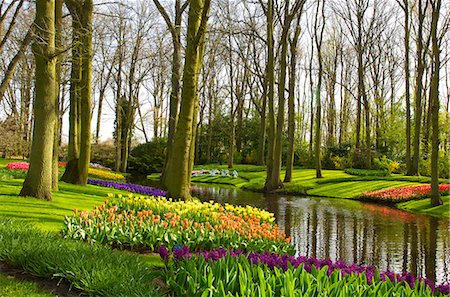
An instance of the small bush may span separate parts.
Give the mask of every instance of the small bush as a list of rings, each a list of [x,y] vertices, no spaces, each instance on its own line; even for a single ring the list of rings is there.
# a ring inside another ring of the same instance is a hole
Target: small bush
[[[127,171],[131,174],[137,176],[146,176],[153,173],[160,173],[164,165],[167,144],[166,141],[160,140],[155,140],[150,142],[139,145],[131,151],[130,156],[128,162],[128,166]]]

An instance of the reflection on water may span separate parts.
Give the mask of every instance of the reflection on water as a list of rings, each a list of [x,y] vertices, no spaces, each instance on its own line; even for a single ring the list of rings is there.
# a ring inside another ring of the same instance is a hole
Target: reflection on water
[[[389,207],[347,200],[303,197],[294,197],[275,195],[265,195],[232,188],[196,185],[192,189],[193,195],[205,201],[214,200],[218,202],[243,205],[250,205],[263,208],[275,214],[279,225],[288,235],[292,237],[298,254],[320,258],[329,258],[335,261],[340,259],[350,263],[377,265],[381,270],[389,270],[399,273],[407,271],[432,279],[439,283],[450,282],[450,221],[427,216],[412,214]]]

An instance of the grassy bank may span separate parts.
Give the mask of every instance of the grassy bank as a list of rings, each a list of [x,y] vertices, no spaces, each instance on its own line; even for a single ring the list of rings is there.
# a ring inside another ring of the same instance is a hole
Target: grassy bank
[[[103,188],[89,185],[85,187],[60,182],[59,186],[60,190],[53,193],[53,201],[49,202],[27,197],[18,197],[23,181],[23,180],[15,180],[10,180],[0,181],[0,216],[5,216],[10,218],[21,219],[31,222],[37,227],[42,230],[55,232],[59,232],[63,225],[64,216],[72,213],[74,209],[84,209],[89,210],[99,205],[107,198],[107,194],[111,193],[127,195],[128,192],[107,188]]]
[[[288,183],[284,183],[284,188],[277,190],[277,192],[287,194],[308,195],[324,197],[353,199],[366,192],[376,191],[384,189],[417,185],[430,182],[430,177],[414,176],[408,176],[397,174],[386,176],[358,176],[349,174],[341,170],[322,170],[323,178],[319,179],[315,178],[315,169],[295,168],[293,172],[292,181]],[[225,184],[253,191],[260,191],[263,189],[266,175],[265,167],[261,166],[245,165],[238,165],[234,168],[239,174],[238,178],[219,176],[194,176],[191,181],[195,182],[204,183]],[[404,210],[417,213],[421,213],[446,218],[450,217],[449,211],[450,207],[450,196],[443,196],[444,205],[437,207],[431,207],[428,199],[426,199],[398,204],[397,207]],[[194,169],[226,169],[226,165],[209,165],[207,166],[199,166]],[[283,169],[280,179],[283,179],[285,173]],[[442,184],[449,181],[441,179]],[[154,174],[153,178],[157,178]]]
[[[12,228],[16,234],[7,234],[6,229],[0,230],[1,243],[16,242],[19,246],[15,248],[2,246],[0,250],[0,260],[32,274],[50,278],[56,273],[63,272],[54,270],[49,273],[48,269],[66,269],[64,273],[72,271],[69,266],[64,268],[63,263],[72,263],[70,267],[75,267],[73,263],[83,263],[82,259],[87,259],[84,264],[87,270],[80,270],[78,276],[84,275],[87,279],[80,279],[81,282],[85,282],[91,287],[86,287],[82,284],[77,285],[84,291],[101,292],[100,284],[105,282],[102,278],[105,271],[111,270],[111,266],[126,268],[126,263],[133,259],[145,264],[145,269],[163,265],[158,256],[145,256],[130,254],[126,252],[115,252],[108,248],[99,248],[102,252],[94,253],[86,258],[90,250],[97,249],[85,243],[62,239],[58,233],[62,230],[65,215],[71,215],[74,209],[85,210],[90,210],[97,206],[101,205],[109,193],[128,195],[128,192],[89,185],[85,187],[60,182],[60,190],[53,193],[53,201],[49,202],[27,197],[18,197],[23,181],[16,179],[0,181],[0,220],[13,219]],[[54,296],[49,293],[41,290],[35,283],[27,281],[20,281],[0,274],[0,296]],[[64,250],[67,257],[51,267],[46,263],[52,259],[58,250]],[[104,259],[114,257],[118,254],[116,263],[106,264]],[[98,285],[88,283],[95,275],[99,276]],[[94,264],[106,267],[102,270],[97,267],[87,267],[88,263]],[[31,226],[27,229],[23,229],[24,222]],[[66,275],[60,278],[67,279],[70,275]],[[127,268],[130,272],[136,268]],[[41,257],[46,261],[40,262]],[[25,250],[27,241],[29,245]],[[48,253],[48,258],[43,258]]]

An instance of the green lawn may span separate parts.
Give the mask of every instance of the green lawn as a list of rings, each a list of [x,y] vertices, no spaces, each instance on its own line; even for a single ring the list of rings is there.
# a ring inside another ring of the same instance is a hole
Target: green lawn
[[[319,179],[315,178],[315,169],[307,169],[297,168],[293,171],[292,182],[284,184],[284,188],[278,191],[290,194],[306,194],[325,197],[348,198],[354,198],[365,192],[395,187],[409,186],[418,184],[422,182],[428,182],[429,178],[408,177],[401,175],[396,175],[385,177],[355,176],[348,174],[341,170],[322,170],[323,178]],[[246,189],[255,190],[261,190],[264,185],[266,172],[259,167],[255,167],[259,170],[251,171],[239,171],[238,167],[239,177],[235,178],[218,176],[199,176],[191,178],[193,182],[227,184]],[[284,171],[282,171],[281,178],[284,178]]]
[[[127,196],[128,192],[116,190],[111,188],[105,188],[89,185],[84,187],[68,184],[61,182],[59,184],[60,190],[53,193],[53,201],[49,202],[31,198],[18,197],[23,180],[6,180],[0,182],[0,215],[30,221],[39,228],[46,231],[58,232],[62,227],[64,216],[72,213],[73,209],[86,210],[91,210],[94,206],[98,206],[106,199],[108,193],[123,194]]]
[[[278,190],[277,192],[288,194],[310,195],[323,197],[340,198],[356,198],[366,192],[374,191],[383,189],[416,185],[430,182],[430,177],[407,176],[396,174],[388,176],[357,176],[348,174],[341,170],[322,170],[323,178],[316,179],[314,169],[295,168],[293,172],[292,182],[288,183],[284,183],[284,188]],[[235,169],[239,172],[239,177],[235,178],[218,176],[199,176],[191,178],[193,182],[208,183],[225,184],[249,190],[259,191],[263,189],[265,180],[266,173],[264,167],[260,166],[255,166],[237,165]],[[431,208],[429,199],[408,202],[397,205],[399,208],[407,211],[427,214],[440,217],[449,217],[450,201],[450,196],[443,197],[444,205]],[[194,167],[197,169],[225,169],[226,165],[215,166],[214,165]],[[440,182],[445,183],[449,181],[441,178]],[[151,178],[158,179],[158,175],[152,175]],[[281,179],[283,179],[285,172],[282,170]]]
[[[442,217],[450,218],[450,196],[443,196],[442,199],[444,203],[440,206],[434,207],[430,207],[430,199],[425,199],[405,202],[397,204],[396,207],[400,209],[412,212],[425,214]]]
[[[43,291],[37,284],[33,282],[27,281],[18,280],[12,277],[5,275],[0,274],[0,297],[16,297],[20,296],[35,297],[53,297],[56,296],[48,292]]]
[[[23,181],[23,180],[15,180],[6,180],[0,181],[0,217],[6,217],[29,222],[40,230],[58,234],[61,229],[62,229],[65,215],[70,215],[75,208],[82,210],[90,210],[99,205],[107,198],[108,193],[128,195],[130,193],[110,188],[105,188],[89,185],[85,187],[59,182],[60,190],[53,193],[53,201],[49,202],[29,197],[18,197]],[[0,297],[7,296],[54,296],[39,290],[35,284],[28,282],[22,282],[0,275]],[[137,255],[145,263],[150,267],[161,267],[163,264],[158,256],[145,256]]]

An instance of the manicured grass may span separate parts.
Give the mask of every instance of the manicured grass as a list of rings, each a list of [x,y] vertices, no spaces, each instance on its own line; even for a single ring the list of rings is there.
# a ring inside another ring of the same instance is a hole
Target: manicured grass
[[[75,208],[82,210],[91,210],[95,206],[99,206],[107,198],[107,194],[111,193],[127,195],[128,192],[116,190],[111,188],[105,188],[89,185],[85,187],[60,182],[59,185],[60,190],[53,193],[53,201],[49,202],[27,197],[18,197],[23,181],[24,180],[7,180],[5,181],[0,181],[0,215],[30,221],[36,226],[43,230],[57,232],[61,230],[63,224],[64,216],[72,213]]]
[[[281,193],[290,194],[310,195],[324,197],[347,198],[356,198],[364,193],[384,189],[417,185],[425,183],[430,183],[430,177],[414,176],[406,176],[398,174],[394,174],[389,176],[365,176],[353,175],[346,173],[342,170],[322,170],[323,178],[316,179],[314,169],[295,168],[292,175],[292,182],[288,183],[284,183],[284,188],[277,191]],[[255,191],[261,191],[264,186],[266,173],[263,166],[252,166],[240,165],[235,167],[239,174],[238,178],[205,175],[203,176],[192,177],[192,182],[224,184]],[[412,212],[417,212],[447,218],[449,217],[449,210],[448,197],[444,197],[444,201],[448,201],[444,205],[437,207],[430,207],[429,199],[414,201],[399,205],[399,208]],[[208,165],[209,168],[224,169],[225,165],[219,166]],[[440,178],[440,182],[445,183],[449,181]],[[194,169],[209,169],[204,167],[197,167]],[[281,179],[283,179],[285,172],[282,170]],[[152,178],[157,178],[155,174]]]
[[[2,240],[0,242],[0,260],[12,266],[23,270],[36,276],[47,278],[55,277],[69,281],[73,287],[81,290],[92,296],[156,296],[153,269],[144,261],[142,256],[114,251],[110,248],[95,244],[89,245],[82,242],[64,239],[53,233],[43,232],[20,220],[12,220],[0,217],[0,232]]]
[[[0,297],[16,297],[20,296],[35,297],[54,297],[55,295],[44,291],[34,282],[18,280],[14,278],[4,275],[0,274]]]
[[[442,196],[443,205],[435,207],[430,207],[430,198],[419,200],[415,200],[396,204],[397,208],[408,211],[417,213],[421,213],[435,216],[442,217],[450,218],[450,196]]]
[[[325,197],[348,198],[354,198],[365,192],[388,188],[415,185],[429,180],[424,178],[412,177],[407,177],[399,175],[384,177],[356,176],[348,174],[341,170],[322,170],[323,178],[319,179],[315,178],[315,169],[307,169],[297,168],[293,171],[292,182],[284,184],[284,188],[278,191],[293,194],[306,194]],[[211,183],[226,184],[246,189],[255,190],[262,190],[265,180],[265,171],[257,170],[259,171],[239,171],[239,178],[203,175],[191,178],[193,182]],[[283,171],[281,177],[283,180],[285,172]]]
[[[64,216],[72,214],[74,209],[85,210],[90,210],[97,206],[101,205],[109,193],[128,195],[128,192],[107,188],[89,185],[85,187],[68,184],[60,182],[60,191],[53,193],[53,201],[49,202],[29,197],[20,197],[17,195],[20,191],[23,180],[8,180],[4,181],[0,181],[0,219],[5,217],[14,219],[16,223],[14,229],[20,229],[24,221],[29,222],[39,230],[51,232],[54,235],[40,235],[45,237],[35,241],[55,241],[60,245],[72,241],[61,239],[58,235],[63,226]],[[38,295],[38,291],[28,293],[28,285],[23,285],[19,283],[15,285],[12,283],[4,286],[0,279],[0,297],[5,296],[53,296],[51,295]],[[114,254],[129,254],[130,259],[136,257],[149,268],[163,266],[159,256],[152,255],[144,256],[140,256],[127,252],[114,252]],[[82,257],[86,257],[86,251],[94,248],[86,243],[76,243],[76,253]],[[103,259],[100,256],[96,257],[93,256],[88,259],[93,263],[97,263]],[[0,232],[2,239],[0,242],[7,242],[4,232]],[[43,266],[33,263],[28,263],[33,267],[38,268]],[[22,248],[25,241],[21,240],[16,243]],[[7,292],[11,291],[11,294],[6,295],[2,295],[3,291]],[[23,260],[28,261],[28,254]],[[20,265],[13,265],[20,268]],[[25,290],[23,294],[21,290]]]

